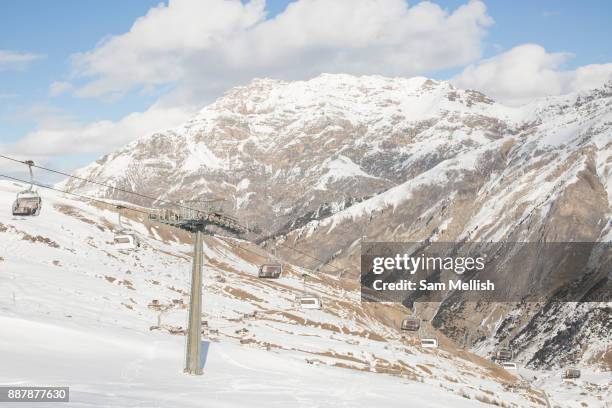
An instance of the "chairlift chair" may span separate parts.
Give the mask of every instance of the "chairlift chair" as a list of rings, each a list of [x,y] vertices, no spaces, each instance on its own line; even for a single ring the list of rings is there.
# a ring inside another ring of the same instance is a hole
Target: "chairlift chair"
[[[41,209],[42,199],[36,191],[26,190],[18,193],[15,201],[12,208],[12,212],[13,216],[39,216]]]
[[[563,379],[575,379],[580,378],[581,374],[581,371],[578,369],[574,368],[570,368],[563,371]]]
[[[283,267],[281,263],[267,263],[261,265],[259,269],[258,276],[260,278],[277,279],[281,276]]]
[[[423,329],[422,325],[419,329],[420,344],[422,348],[438,348],[438,340],[436,336],[429,334],[427,330],[421,330]],[[423,334],[420,333],[423,332]]]
[[[318,296],[308,294],[310,295],[306,295],[299,297],[298,301],[300,309],[321,309],[322,305],[320,298]]]
[[[121,219],[121,212],[118,212],[118,221],[120,229],[115,233],[113,243],[114,247],[119,250],[125,250],[129,251],[134,250],[140,246],[140,242],[137,237],[135,233],[123,227]],[[126,207],[120,206],[116,206],[120,211]]]
[[[419,318],[413,317],[410,316],[403,319],[400,327],[401,331],[407,331],[414,332],[419,330],[421,322]]]
[[[436,337],[425,337],[421,339],[420,343],[422,348],[437,348],[438,346],[438,341]]]
[[[514,357],[512,349],[507,347],[505,347],[498,350],[495,355],[495,359],[498,361],[511,361]]]
[[[276,279],[280,278],[283,268],[282,262],[281,264],[276,257],[276,248],[274,248],[274,252],[273,257],[269,257],[267,263],[262,264],[259,269],[258,276],[259,278]]]
[[[33,188],[34,183],[33,178],[32,166],[34,166],[34,161],[29,160],[24,163],[28,165],[30,176],[30,185],[28,189],[18,193],[12,207],[12,212],[13,216],[38,216],[40,213],[42,205],[42,200],[38,192],[34,191]]]
[[[302,309],[321,309],[322,303],[320,297],[312,293],[307,292],[307,278],[311,277],[307,273],[302,273],[303,295],[297,299],[299,307]]]
[[[505,361],[500,363],[500,365],[506,370],[516,370],[518,369],[518,365],[514,362]]]
[[[140,244],[137,238],[133,233],[125,231],[120,231],[115,234],[113,242],[115,247],[119,250],[133,250],[139,247]]]

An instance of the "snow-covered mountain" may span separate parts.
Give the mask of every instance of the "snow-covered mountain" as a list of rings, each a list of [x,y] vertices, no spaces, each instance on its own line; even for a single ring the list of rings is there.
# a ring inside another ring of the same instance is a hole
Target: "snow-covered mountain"
[[[612,83],[589,92],[542,99],[518,108],[505,107],[476,91],[456,89],[450,83],[423,78],[387,78],[375,76],[322,75],[308,81],[287,82],[263,79],[231,90],[180,128],[143,137],[81,170],[78,175],[163,199],[194,200],[221,195],[228,200],[225,209],[252,223],[260,225],[265,233],[250,239],[283,242],[347,269],[346,276],[358,276],[360,240],[403,241],[526,241],[533,242],[612,241]],[[447,312],[457,308],[452,302],[431,308],[432,322],[457,342],[476,332],[468,346],[486,356],[500,343],[510,343],[519,351],[521,360],[535,367],[556,366],[577,362],[610,369],[610,305],[604,302],[575,305],[497,304],[476,310],[467,306],[461,319]],[[63,186],[87,194],[119,199],[133,199],[116,191],[69,179]],[[279,255],[300,265],[316,269],[320,262],[280,248]],[[590,291],[601,284],[600,279],[581,283],[591,302],[599,299]],[[529,276],[517,276],[517,281],[529,285]],[[610,271],[602,284],[610,288]],[[548,327],[544,334],[534,328]]]
[[[505,124],[494,118],[501,115],[508,120],[514,112],[496,105],[482,94],[454,89],[450,84],[421,78],[393,79],[378,77],[354,77],[346,75],[323,75],[309,81],[295,82],[256,80],[247,86],[232,89],[180,128],[144,137],[108,155],[82,170],[80,174],[109,182],[113,185],[145,191],[154,197],[177,199],[197,199],[212,193],[230,200],[226,208],[255,221],[273,231],[319,207],[324,203],[340,203],[349,198],[364,199],[386,190],[448,159],[486,144],[502,135]],[[103,195],[118,194],[70,180],[69,187]]]
[[[403,205],[421,190],[454,184],[453,193],[456,199],[478,193],[468,220],[462,220],[457,237],[498,239],[510,233],[512,220],[507,220],[508,203],[515,203],[515,207],[534,207],[543,217],[554,200],[563,194],[567,186],[583,187],[575,178],[588,177],[590,191],[579,191],[588,195],[597,214],[608,213],[612,183],[610,164],[610,128],[612,83],[593,92],[545,99],[519,108],[507,108],[474,91],[456,89],[450,83],[421,78],[358,77],[325,74],[308,81],[288,82],[257,79],[247,86],[232,89],[180,128],[143,137],[108,155],[80,171],[80,175],[164,199],[191,200],[216,195],[227,199],[226,209],[246,219],[258,222],[269,232],[276,233],[294,229],[308,219],[325,217],[357,202],[368,201],[358,208],[372,212]],[[70,179],[66,187],[102,196],[121,196],[120,192]],[[344,211],[341,217],[354,216],[356,210]],[[511,217],[531,216],[522,212]],[[583,231],[582,235],[589,236],[594,231]]]
[[[441,347],[436,350],[421,348],[415,338],[402,339],[397,327],[406,312],[401,305],[360,305],[358,287],[348,280],[329,277],[287,264],[283,278],[273,281],[257,279],[257,265],[269,256],[255,245],[239,240],[207,238],[203,304],[205,364],[203,377],[191,377],[182,373],[185,323],[187,318],[191,246],[187,235],[143,220],[135,213],[124,224],[139,235],[141,248],[133,252],[120,252],[112,245],[113,231],[118,230],[117,215],[112,210],[42,190],[44,208],[39,217],[25,219],[12,217],[8,211],[0,212],[0,351],[2,358],[0,377],[1,384],[47,384],[71,386],[71,406],[150,406],[154,407],[215,405],[231,407],[254,406],[379,406],[462,407],[485,406],[530,407],[563,401],[564,406],[597,406],[610,397],[609,385],[602,374],[588,370],[580,381],[559,385],[559,372],[534,372],[521,367],[517,373],[507,372],[489,361],[459,348],[431,327],[428,332],[439,337]],[[294,302],[305,291],[319,295],[324,303],[322,310],[302,310]],[[15,194],[24,187],[0,182],[0,208],[9,208]],[[526,383],[523,378],[531,379],[537,375],[538,385]],[[311,275],[304,285],[301,275],[305,273]]]

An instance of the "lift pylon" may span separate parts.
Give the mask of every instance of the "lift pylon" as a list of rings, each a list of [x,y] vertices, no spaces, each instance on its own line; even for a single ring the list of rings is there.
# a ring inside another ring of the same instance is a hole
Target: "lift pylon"
[[[200,375],[203,373],[200,360],[201,352],[201,333],[202,329],[201,325],[202,303],[202,276],[203,254],[203,232],[199,230],[195,232],[194,247],[194,252],[192,269],[189,318],[187,335],[186,354],[186,360],[184,372],[194,375]]]
[[[203,211],[183,208],[178,211],[168,209],[158,210],[149,214],[149,219],[194,233],[194,252],[192,270],[189,313],[187,334],[184,372],[193,375],[203,375],[201,362],[202,304],[202,287],[203,251],[204,235],[214,235],[207,227],[214,226],[235,234],[244,234],[250,230],[240,224],[237,219],[224,214],[218,211]]]

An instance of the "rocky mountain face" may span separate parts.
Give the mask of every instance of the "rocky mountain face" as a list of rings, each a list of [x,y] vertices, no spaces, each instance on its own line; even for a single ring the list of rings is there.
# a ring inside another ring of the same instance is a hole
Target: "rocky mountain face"
[[[503,136],[507,126],[498,116],[508,119],[512,112],[496,105],[479,92],[455,90],[450,84],[421,78],[393,79],[378,77],[359,78],[342,75],[323,75],[310,81],[290,83],[270,80],[256,80],[248,86],[232,89],[181,128],[144,137],[106,156],[81,171],[81,175],[165,199],[198,200],[214,195],[227,198],[225,209],[243,218],[256,222],[270,232],[290,227],[295,220],[309,214],[316,219],[323,207],[338,211],[349,202],[360,201],[379,194],[451,159],[473,150]],[[78,182],[68,182],[68,187],[112,197],[116,192],[82,185]],[[134,197],[117,195],[126,199]]]
[[[232,89],[180,128],[143,137],[81,170],[78,175],[166,200],[202,200],[212,196],[226,197],[225,210],[261,227],[264,234],[249,238],[293,247],[315,256],[317,260],[279,246],[278,255],[305,267],[337,273],[324,262],[332,262],[348,276],[358,277],[361,240],[398,241],[500,242],[505,241],[551,242],[579,241],[602,242],[612,241],[612,83],[589,92],[539,100],[518,108],[505,107],[476,91],[455,89],[450,83],[421,78],[354,77],[345,75],[322,75],[309,81],[291,82],[256,80],[247,86]],[[485,355],[503,343],[517,349],[521,360],[536,367],[581,362],[610,368],[610,303],[602,302],[597,290],[610,285],[610,270],[598,270],[596,278],[579,283],[588,303],[529,302],[476,305],[455,298],[420,310],[453,340]],[[69,179],[64,186],[87,194],[134,201],[129,196]],[[517,290],[524,289],[534,277],[517,272]],[[152,206],[156,203],[141,201],[141,205]]]

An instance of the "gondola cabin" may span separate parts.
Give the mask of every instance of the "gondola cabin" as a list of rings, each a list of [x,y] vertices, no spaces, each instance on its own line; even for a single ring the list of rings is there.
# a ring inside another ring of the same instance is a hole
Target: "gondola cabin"
[[[406,317],[408,318],[403,319],[400,327],[401,331],[405,331],[414,332],[419,330],[420,326],[420,322],[421,322],[419,318],[410,317]]]
[[[312,295],[307,295],[299,298],[298,301],[299,307],[302,309],[321,309],[322,305],[320,298],[316,296]]]
[[[438,342],[437,338],[432,338],[422,338],[421,341],[421,347],[426,348],[437,348],[438,346]]]
[[[258,273],[259,278],[273,279],[277,279],[281,276],[282,270],[282,264],[278,263],[270,263],[268,264],[264,264],[260,266]]]
[[[575,379],[580,378],[581,374],[580,370],[579,369],[571,368],[572,369],[568,369],[564,370],[563,374],[563,378],[566,379]]]
[[[42,205],[42,200],[40,196],[37,192],[30,190],[26,190],[18,193],[15,201],[12,208],[12,212],[13,216],[38,216],[40,213]]]
[[[497,351],[495,355],[495,359],[498,361],[509,361],[513,359],[513,353],[512,349],[508,348],[501,348],[501,349]]]

